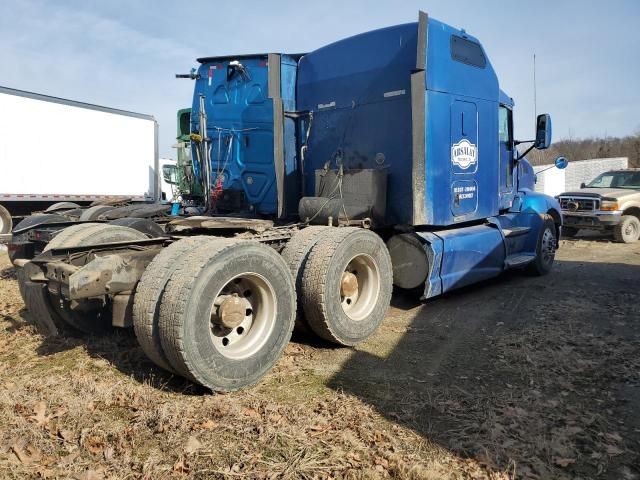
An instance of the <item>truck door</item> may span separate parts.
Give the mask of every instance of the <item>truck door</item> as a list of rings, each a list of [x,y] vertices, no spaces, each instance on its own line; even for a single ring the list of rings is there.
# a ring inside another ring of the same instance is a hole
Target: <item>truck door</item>
[[[508,107],[500,104],[498,117],[499,121],[499,157],[500,161],[499,166],[500,203],[499,208],[502,210],[510,208],[512,204],[514,196],[514,182],[513,178],[514,160],[514,145],[512,133],[513,129],[512,110]]]
[[[478,185],[476,176],[479,168],[478,155],[478,115],[476,103],[464,101],[454,101],[451,107],[451,209],[455,221],[464,221],[478,209]]]

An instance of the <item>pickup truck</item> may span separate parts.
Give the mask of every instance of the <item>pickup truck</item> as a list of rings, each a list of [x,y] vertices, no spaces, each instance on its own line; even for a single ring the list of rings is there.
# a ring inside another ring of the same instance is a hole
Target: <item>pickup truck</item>
[[[582,184],[580,190],[563,193],[556,197],[561,205],[563,221],[562,233],[567,237],[575,237],[580,229],[598,230],[612,233],[616,242],[632,243],[640,239],[640,168],[619,170],[608,171],[601,174],[588,184]]]

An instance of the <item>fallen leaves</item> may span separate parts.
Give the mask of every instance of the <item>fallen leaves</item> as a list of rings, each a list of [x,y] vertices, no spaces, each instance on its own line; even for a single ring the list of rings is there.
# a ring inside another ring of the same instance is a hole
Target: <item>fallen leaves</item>
[[[42,455],[40,451],[36,448],[23,440],[15,441],[11,446],[12,450],[20,462],[24,464],[32,464],[37,462],[41,459]]]
[[[194,436],[190,436],[187,441],[185,445],[184,451],[188,454],[192,454],[199,450],[202,446],[201,442]]]
[[[555,457],[554,456],[553,461],[556,465],[557,465],[564,468],[576,462],[576,458]]]

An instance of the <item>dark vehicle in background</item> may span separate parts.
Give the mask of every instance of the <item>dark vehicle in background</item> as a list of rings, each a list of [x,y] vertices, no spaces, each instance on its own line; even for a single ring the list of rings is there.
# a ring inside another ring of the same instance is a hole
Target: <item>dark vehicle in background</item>
[[[630,243],[637,241],[640,237],[640,169],[624,169],[605,172],[601,174],[588,184],[583,183],[578,191],[561,193],[557,198],[561,206],[563,219],[563,234],[568,237],[574,237],[582,229],[596,230],[612,232],[614,239],[619,242]]]

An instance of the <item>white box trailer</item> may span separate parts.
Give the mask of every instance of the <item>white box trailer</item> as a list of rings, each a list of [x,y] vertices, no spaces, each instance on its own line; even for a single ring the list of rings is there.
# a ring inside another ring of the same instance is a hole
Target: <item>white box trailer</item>
[[[62,201],[74,202],[83,205],[104,199],[125,198],[140,202],[156,202],[160,197],[158,146],[158,126],[153,116],[125,111],[7,88],[0,86],[0,235],[11,231],[11,218],[7,215],[20,216]]]

